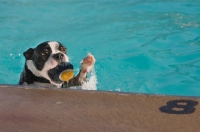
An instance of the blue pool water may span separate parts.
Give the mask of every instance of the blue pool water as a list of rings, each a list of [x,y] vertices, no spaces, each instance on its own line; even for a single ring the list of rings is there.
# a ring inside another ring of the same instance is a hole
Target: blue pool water
[[[0,0],[0,65],[0,84],[17,84],[20,73],[23,69],[24,61],[23,52],[29,48],[47,40],[57,40],[64,44],[68,49],[68,54],[71,61],[78,70],[81,59],[90,51],[96,58],[96,62],[95,69],[98,82],[96,86],[98,90],[118,91],[127,92],[189,96],[200,96],[200,1],[198,0],[111,0],[87,0],[83,1],[79,0]]]

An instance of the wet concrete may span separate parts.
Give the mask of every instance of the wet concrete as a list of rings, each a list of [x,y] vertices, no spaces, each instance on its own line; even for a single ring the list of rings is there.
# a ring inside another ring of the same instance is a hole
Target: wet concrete
[[[41,131],[46,132],[74,132],[78,131],[85,132],[113,132],[179,132],[195,132],[200,131],[200,98],[184,97],[161,96],[147,95],[116,93],[108,92],[90,91],[59,89],[52,89],[34,88],[0,85],[0,132],[37,132]]]

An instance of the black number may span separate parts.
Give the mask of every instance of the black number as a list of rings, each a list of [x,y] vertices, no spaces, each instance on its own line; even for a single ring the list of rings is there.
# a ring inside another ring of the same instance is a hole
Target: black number
[[[167,101],[167,106],[163,106],[158,109],[162,112],[163,112],[171,114],[190,114],[194,112],[195,110],[194,105],[195,107],[198,103],[198,102],[190,100],[172,100],[168,102]]]

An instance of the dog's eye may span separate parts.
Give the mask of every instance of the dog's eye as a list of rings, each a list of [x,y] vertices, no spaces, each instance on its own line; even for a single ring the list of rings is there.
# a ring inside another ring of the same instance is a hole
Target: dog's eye
[[[61,47],[61,52],[66,53],[66,48],[65,47]]]
[[[45,53],[44,51],[41,55],[43,56],[47,54]]]
[[[44,53],[43,51],[41,55],[44,56],[50,53],[48,51],[44,51]]]

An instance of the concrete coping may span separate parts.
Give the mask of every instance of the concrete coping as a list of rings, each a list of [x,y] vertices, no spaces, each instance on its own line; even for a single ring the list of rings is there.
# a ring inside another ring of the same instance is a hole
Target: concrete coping
[[[27,131],[32,132],[38,131],[59,132],[72,132],[79,131],[83,132],[104,131],[122,132],[126,131],[135,132],[191,132],[200,130],[200,97],[184,97],[156,95],[141,94],[114,92],[78,90],[49,88],[42,88],[26,87],[10,85],[0,85],[0,127],[2,132],[23,132]]]

